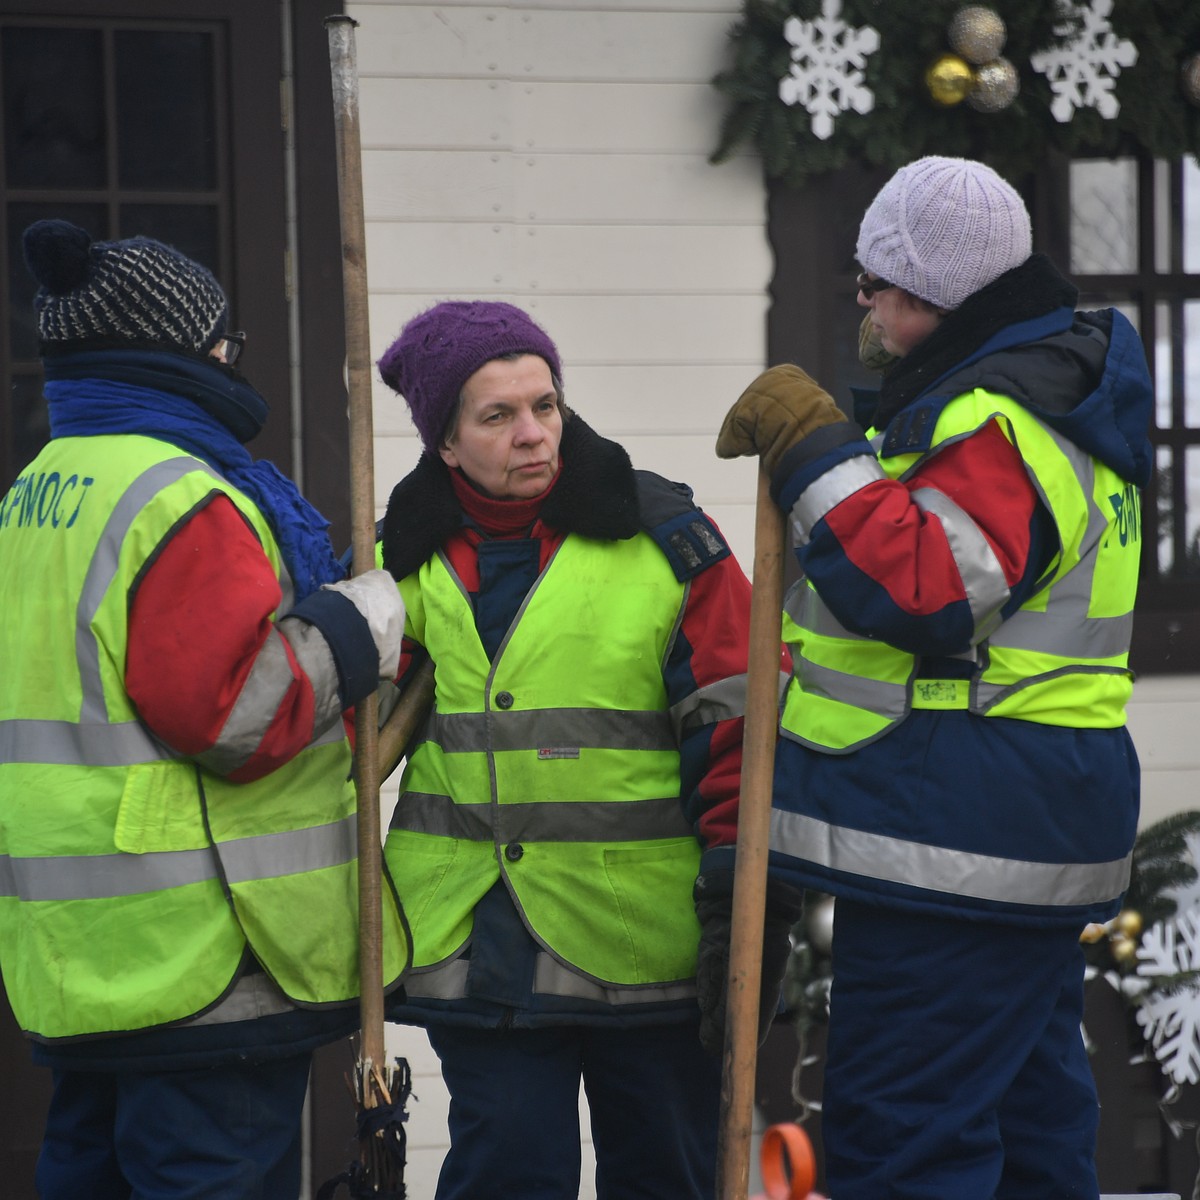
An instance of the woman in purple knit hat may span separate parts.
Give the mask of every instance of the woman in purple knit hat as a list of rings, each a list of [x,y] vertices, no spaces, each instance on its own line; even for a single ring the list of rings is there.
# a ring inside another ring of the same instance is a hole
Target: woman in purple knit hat
[[[650,1196],[705,1200],[713,1194],[748,631],[749,585],[716,527],[692,501],[690,489],[634,467],[622,447],[598,435],[563,404],[562,367],[554,342],[525,312],[503,302],[442,302],[409,322],[379,363],[384,380],[405,398],[425,449],[419,464],[392,492],[382,530],[382,560],[398,581],[408,614],[402,672],[427,655],[436,667],[436,706],[407,762],[386,844],[386,858],[413,931],[416,960],[389,1018],[426,1027],[450,1094],[450,1147],[437,1187],[437,1200],[577,1200],[580,1177],[579,1090],[586,1089],[597,1162],[597,1195],[612,1200]],[[774,889],[765,945],[763,1025],[775,1010],[798,896],[782,885]]]

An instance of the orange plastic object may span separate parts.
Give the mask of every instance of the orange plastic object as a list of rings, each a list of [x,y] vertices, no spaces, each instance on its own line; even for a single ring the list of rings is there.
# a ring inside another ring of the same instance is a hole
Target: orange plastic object
[[[792,1123],[780,1123],[768,1127],[763,1133],[760,1154],[760,1167],[767,1200],[809,1200],[815,1180],[815,1159],[810,1139],[799,1125]]]

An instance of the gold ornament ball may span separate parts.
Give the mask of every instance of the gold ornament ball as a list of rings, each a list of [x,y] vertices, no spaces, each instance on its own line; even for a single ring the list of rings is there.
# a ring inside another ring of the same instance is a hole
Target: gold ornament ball
[[[1181,79],[1182,89],[1188,102],[1195,106],[1200,107],[1200,53],[1194,53],[1184,60],[1181,69]]]
[[[1109,947],[1113,958],[1119,965],[1129,965],[1135,960],[1137,951],[1137,943],[1132,939],[1120,933],[1110,937]]]
[[[964,100],[974,85],[975,78],[973,69],[964,59],[954,54],[943,54],[932,62],[925,73],[925,84],[933,100],[942,107],[951,107]]]
[[[995,113],[1007,108],[1019,93],[1019,75],[1013,64],[1004,58],[998,58],[977,68],[975,72],[975,84],[966,97],[967,103],[976,110],[985,113]]]
[[[974,5],[961,8],[953,18],[948,29],[949,43],[955,51],[969,62],[978,65],[990,62],[998,58],[1006,40],[1006,27],[1002,18],[992,9],[985,6]]]
[[[1137,910],[1130,909],[1128,910],[1121,910],[1113,920],[1113,927],[1117,933],[1131,939],[1137,939],[1141,934],[1143,927],[1143,918]]]

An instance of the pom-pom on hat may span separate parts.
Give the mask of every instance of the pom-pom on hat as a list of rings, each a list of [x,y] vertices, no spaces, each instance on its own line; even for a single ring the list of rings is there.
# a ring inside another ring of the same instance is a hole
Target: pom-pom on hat
[[[561,382],[562,374],[558,352],[552,340],[525,312],[510,304],[492,301],[449,301],[440,303],[412,318],[377,363],[384,381],[405,399],[425,449],[432,452],[439,447],[448,422],[456,409],[462,386],[474,372],[491,360],[510,353],[540,355],[547,363],[555,379]]]
[[[30,225],[23,234],[24,257],[30,272],[39,286],[33,302],[43,351],[69,348],[73,342],[91,346],[156,345],[168,349],[207,353],[225,331],[229,307],[223,291],[211,271],[167,245],[141,236],[119,241],[94,241],[84,229],[64,220],[43,220]]]
[[[951,310],[1004,273],[1026,262],[1032,250],[1030,217],[1018,192],[992,169],[974,160],[932,156],[914,161],[899,169],[878,193],[861,222],[855,257],[867,271],[942,309]]]

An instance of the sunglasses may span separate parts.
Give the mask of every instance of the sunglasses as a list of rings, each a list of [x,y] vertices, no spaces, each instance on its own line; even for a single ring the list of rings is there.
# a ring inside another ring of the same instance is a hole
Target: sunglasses
[[[872,278],[864,271],[857,276],[856,281],[858,289],[867,300],[871,300],[875,294],[897,285],[879,278]]]

